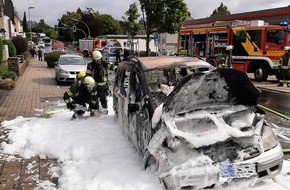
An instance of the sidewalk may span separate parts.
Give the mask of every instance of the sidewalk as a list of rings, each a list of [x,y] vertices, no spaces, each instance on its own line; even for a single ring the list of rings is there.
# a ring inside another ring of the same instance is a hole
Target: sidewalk
[[[69,86],[57,86],[54,77],[54,68],[47,68],[46,62],[41,62],[35,59],[31,59],[30,62],[23,75],[18,78],[15,89],[8,91],[0,91],[0,122],[7,120],[11,120],[19,116],[28,117],[41,116],[40,110],[52,105],[55,105],[57,100],[61,100],[64,92]],[[58,178],[52,178],[48,172],[49,168],[58,165],[57,160],[51,159],[40,159],[38,156],[30,159],[24,159],[20,157],[10,157],[1,153],[0,154],[0,190],[5,189],[10,190],[15,189],[20,190],[25,189],[32,190],[39,182],[48,180],[57,186],[58,182]],[[7,130],[5,131],[0,125],[0,143],[6,140]]]
[[[278,81],[275,76],[269,76],[267,82],[258,82],[254,80],[254,75],[253,73],[249,73],[248,76],[251,80],[254,85],[258,88],[263,91],[264,90],[274,91],[283,93],[287,93],[290,94],[290,87],[287,87],[285,83],[283,87],[278,87]]]

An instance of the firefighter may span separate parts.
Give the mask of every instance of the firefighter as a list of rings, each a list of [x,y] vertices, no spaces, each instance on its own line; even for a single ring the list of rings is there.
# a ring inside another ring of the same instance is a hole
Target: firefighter
[[[229,68],[233,67],[231,65],[231,52],[233,48],[233,46],[231,45],[227,46],[226,48],[223,52],[223,54],[219,57],[218,58],[218,67],[221,68]],[[224,52],[226,51],[225,50],[230,52],[228,53]]]
[[[101,52],[96,50],[92,54],[92,62],[88,63],[86,74],[88,76],[92,76],[94,79],[96,83],[96,87],[98,95],[98,99],[100,100],[102,107],[105,111],[107,114],[107,107],[108,109],[107,101],[107,97],[110,93],[109,87],[107,81],[108,83],[108,74],[107,69],[114,70],[116,71],[117,68],[118,67],[113,64],[112,64],[102,61],[102,56]]]
[[[77,75],[75,79],[75,83],[76,82],[80,83],[85,76],[86,76],[86,72],[84,71],[80,71]]]
[[[94,114],[93,110],[97,110],[99,107],[97,99],[97,90],[95,85],[95,81],[92,77],[88,76],[86,76],[79,82],[74,82],[70,87],[64,94],[63,97],[64,101],[66,104],[68,109],[75,111],[74,115],[73,115],[72,119],[76,119],[76,115],[81,116],[84,114],[88,103],[89,107],[88,109],[91,111],[91,116],[95,115]],[[76,104],[83,106],[84,110],[75,110],[76,108]]]
[[[286,46],[284,47],[285,53],[281,58],[280,61],[279,69],[280,67],[280,73],[279,84],[276,86],[283,86],[284,83],[286,83],[288,88],[289,86],[290,88],[290,46]]]

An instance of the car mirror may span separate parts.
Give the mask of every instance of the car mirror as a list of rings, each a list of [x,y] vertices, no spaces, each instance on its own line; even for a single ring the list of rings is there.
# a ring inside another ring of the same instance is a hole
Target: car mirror
[[[137,104],[128,104],[128,109],[129,113],[133,113],[137,111],[139,111],[139,105]]]

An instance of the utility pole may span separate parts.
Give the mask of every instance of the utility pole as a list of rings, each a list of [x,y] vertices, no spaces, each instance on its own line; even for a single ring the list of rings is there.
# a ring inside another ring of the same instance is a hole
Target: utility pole
[[[30,17],[30,9],[34,9],[36,7],[28,7],[29,20],[30,26],[29,28],[30,32],[30,38],[32,44],[32,34],[31,25],[32,23]]]

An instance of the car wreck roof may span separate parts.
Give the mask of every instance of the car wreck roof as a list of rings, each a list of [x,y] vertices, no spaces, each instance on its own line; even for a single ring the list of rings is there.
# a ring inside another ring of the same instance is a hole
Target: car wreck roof
[[[142,63],[143,70],[152,70],[160,68],[165,68],[184,67],[194,67],[199,68],[203,67],[214,68],[213,66],[206,62],[196,57],[190,57],[172,56],[173,57],[167,56],[169,57],[141,57],[137,59]]]

